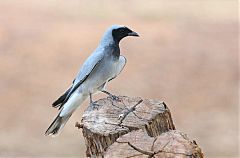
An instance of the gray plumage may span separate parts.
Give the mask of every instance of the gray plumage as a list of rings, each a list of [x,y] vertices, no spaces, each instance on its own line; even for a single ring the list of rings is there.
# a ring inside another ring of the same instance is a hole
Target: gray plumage
[[[120,73],[124,67],[126,63],[126,58],[120,54],[119,42],[123,38],[127,36],[138,36],[137,33],[124,26],[117,25],[113,25],[106,31],[101,40],[98,46],[94,52],[89,56],[82,66],[75,79],[71,87],[61,96],[53,103],[53,107],[59,107],[60,111],[58,115],[52,123],[45,133],[45,135],[55,135],[59,133],[78,106],[81,105],[84,100],[90,96],[98,91],[103,91],[105,86],[107,82],[117,77]]]

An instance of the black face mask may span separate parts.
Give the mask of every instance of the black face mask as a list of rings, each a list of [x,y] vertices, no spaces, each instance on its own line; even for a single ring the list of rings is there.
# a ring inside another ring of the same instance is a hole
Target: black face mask
[[[123,37],[132,36],[140,36],[135,32],[134,32],[128,28],[126,27],[122,27],[117,29],[112,30],[112,34],[113,38],[116,43],[119,43],[121,39],[125,38]]]

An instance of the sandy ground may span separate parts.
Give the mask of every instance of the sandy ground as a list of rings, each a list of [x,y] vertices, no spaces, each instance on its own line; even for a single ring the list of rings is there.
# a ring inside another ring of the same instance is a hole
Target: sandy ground
[[[238,64],[238,36],[237,1],[232,0],[190,1],[165,1],[161,0],[149,1],[139,0],[114,2],[109,0],[92,2],[76,0],[67,1],[61,0],[38,1],[34,0],[6,0],[0,2],[0,99],[1,103],[0,110],[0,157],[85,157],[85,146],[81,131],[74,128],[75,121],[81,121],[81,114],[88,105],[88,101],[75,113],[66,126],[62,134],[58,138],[45,137],[44,132],[57,113],[56,109],[51,108],[51,104],[71,83],[80,66],[83,62],[96,47],[100,38],[107,27],[113,24],[123,24],[138,32],[142,38],[126,38],[121,43],[121,52],[128,60],[126,67],[120,76],[108,85],[108,90],[116,94],[157,99],[165,101],[171,110],[175,124],[178,129],[187,133],[190,138],[196,140],[208,158],[237,157],[238,141]],[[96,99],[105,96],[101,94],[94,97]]]

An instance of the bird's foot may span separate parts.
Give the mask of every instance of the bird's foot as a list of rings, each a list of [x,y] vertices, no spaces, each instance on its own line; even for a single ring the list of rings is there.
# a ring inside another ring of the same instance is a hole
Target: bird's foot
[[[119,102],[123,101],[120,99],[121,98],[115,95],[110,94],[109,97],[113,100]]]
[[[119,99],[121,98],[117,96],[110,93],[110,92],[103,90],[102,91],[102,92],[108,95],[112,100],[120,102],[123,100]]]
[[[91,102],[90,106],[91,106],[92,109],[97,109],[98,110],[101,105],[97,104],[98,103]]]

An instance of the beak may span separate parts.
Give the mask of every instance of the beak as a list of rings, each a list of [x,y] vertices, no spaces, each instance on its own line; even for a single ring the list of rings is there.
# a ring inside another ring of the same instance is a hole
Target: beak
[[[128,36],[135,36],[139,37],[138,33],[137,33],[133,31],[129,33],[128,32]]]

